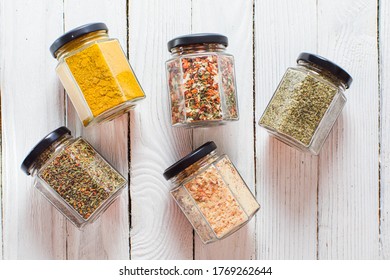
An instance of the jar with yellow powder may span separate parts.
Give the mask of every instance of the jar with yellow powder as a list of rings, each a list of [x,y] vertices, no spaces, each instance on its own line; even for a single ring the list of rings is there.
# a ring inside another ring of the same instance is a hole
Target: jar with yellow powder
[[[134,108],[137,102],[146,97],[117,39],[109,38],[107,26],[103,23],[90,23],[71,30],[60,37],[50,46],[50,52],[59,61],[56,71],[76,110],[79,117],[85,126],[94,124],[113,119]]]

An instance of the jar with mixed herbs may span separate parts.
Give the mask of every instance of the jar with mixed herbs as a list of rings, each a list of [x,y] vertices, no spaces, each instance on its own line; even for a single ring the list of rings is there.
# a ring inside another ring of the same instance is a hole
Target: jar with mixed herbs
[[[73,138],[70,131],[65,127],[60,127],[49,134],[38,143],[31,151],[24,160],[21,166],[22,170],[28,175],[34,176],[37,189],[65,216],[75,225],[80,228],[96,220],[118,196],[127,184],[126,179],[120,174],[86,141],[82,137]]]
[[[177,203],[195,230],[202,241],[206,244],[224,238],[233,233],[243,226],[253,217],[260,207],[255,198],[233,164],[226,155],[218,156],[215,150],[217,148],[214,142],[207,142],[165,170],[164,177],[172,183],[173,187],[171,193]]]
[[[301,53],[297,59],[297,66],[288,68],[277,88],[272,98],[259,121],[259,125],[265,128],[273,135],[280,140],[291,146],[303,151],[318,155],[325,141],[342,110],[346,102],[346,98],[344,94],[345,90],[349,88],[352,82],[352,77],[343,69],[329,60],[320,56],[308,53]]]
[[[225,50],[228,45],[228,37],[218,34],[192,34],[175,38],[168,42],[168,50],[172,53],[172,58],[166,62],[166,66],[171,113],[171,121],[173,126],[207,126],[211,125],[222,124],[228,121],[235,121],[239,119],[236,85],[234,67],[234,59],[232,55],[226,53]]]
[[[71,30],[60,37],[51,45],[50,51],[54,57],[58,60],[57,73],[81,120],[85,126],[87,126],[105,121],[110,120],[134,108],[137,102],[146,97],[117,39],[109,38],[107,26],[103,23],[90,23]]]

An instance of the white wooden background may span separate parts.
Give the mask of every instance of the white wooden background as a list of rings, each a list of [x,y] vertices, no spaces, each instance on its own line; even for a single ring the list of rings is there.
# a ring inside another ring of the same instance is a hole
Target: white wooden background
[[[0,217],[0,258],[7,259],[390,259],[390,51],[390,3],[386,0],[247,0],[130,0],[0,0],[0,58],[2,122],[2,179]],[[63,32],[80,25],[96,21],[107,22],[111,37],[117,37],[128,53],[130,61],[147,95],[146,99],[130,114],[98,127],[83,129],[55,74],[56,62],[49,53],[48,47]],[[19,166],[26,153],[48,132],[64,124],[68,125],[75,135],[83,135],[129,179],[129,187],[98,221],[80,233],[32,187],[32,180],[21,172]],[[164,62],[170,57],[165,44],[175,36],[196,32],[219,32],[230,37],[228,51],[235,56],[241,121],[223,127],[195,130],[171,129],[169,119]],[[303,51],[318,53],[338,63],[350,72],[355,81],[347,92],[348,102],[323,149],[318,157],[302,154],[271,138],[258,126],[257,122],[286,68],[295,64],[296,56]],[[204,246],[171,198],[168,184],[161,175],[165,168],[207,140],[215,140],[221,152],[228,154],[256,195],[262,207],[254,219],[236,234],[221,242]]]

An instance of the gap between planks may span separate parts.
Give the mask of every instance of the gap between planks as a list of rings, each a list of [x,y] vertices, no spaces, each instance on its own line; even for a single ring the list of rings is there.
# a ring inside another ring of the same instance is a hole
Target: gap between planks
[[[253,147],[254,177],[254,195],[257,199],[257,162],[256,151],[257,153],[256,144],[256,136],[257,132],[256,127],[257,122],[256,119],[256,30],[255,26],[256,26],[255,22],[256,0],[252,0],[252,57],[253,55],[252,64],[252,82],[253,86],[252,90],[253,106]],[[254,229],[255,227],[254,236],[254,240],[255,244],[254,253],[256,257],[258,254],[258,242],[257,227],[258,219],[255,218],[255,222]]]

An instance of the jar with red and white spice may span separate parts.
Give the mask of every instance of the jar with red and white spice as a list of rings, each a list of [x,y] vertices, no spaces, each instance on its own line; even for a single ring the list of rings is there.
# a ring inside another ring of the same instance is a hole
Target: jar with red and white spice
[[[197,233],[203,243],[207,244],[224,238],[235,232],[249,221],[255,214],[259,210],[260,206],[246,184],[229,158],[225,155],[217,155],[216,151],[217,145],[213,142],[207,142],[165,170],[164,177],[172,183],[173,187],[171,193],[177,203]]]
[[[168,50],[172,53],[172,58],[166,62],[169,98],[170,98],[171,120],[173,126],[191,126],[189,127],[216,125],[226,123],[226,121],[235,121],[239,119],[237,95],[234,66],[234,57],[224,51],[228,45],[228,37],[219,34],[205,33],[199,33],[176,37],[168,42]]]

